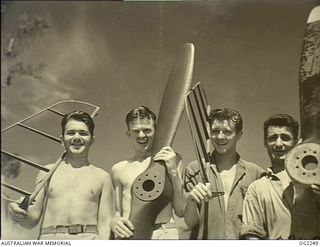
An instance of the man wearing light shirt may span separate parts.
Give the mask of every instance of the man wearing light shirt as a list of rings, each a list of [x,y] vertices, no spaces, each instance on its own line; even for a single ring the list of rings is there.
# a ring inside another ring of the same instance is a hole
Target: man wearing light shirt
[[[293,213],[295,209],[295,197],[300,186],[295,186],[285,169],[284,163],[288,152],[294,148],[298,141],[298,133],[299,125],[297,121],[287,114],[277,114],[270,117],[264,124],[264,144],[268,151],[271,162],[271,166],[268,170],[269,172],[263,177],[250,185],[247,192],[244,203],[243,218],[244,224],[241,231],[242,238],[249,239],[307,239],[320,237],[320,218],[319,207],[320,183],[311,185],[307,190],[312,190],[314,194],[304,204],[314,205],[314,211],[304,213],[311,214],[310,225],[314,224],[307,236],[301,229],[294,233],[292,232],[294,223],[297,219],[293,218]]]

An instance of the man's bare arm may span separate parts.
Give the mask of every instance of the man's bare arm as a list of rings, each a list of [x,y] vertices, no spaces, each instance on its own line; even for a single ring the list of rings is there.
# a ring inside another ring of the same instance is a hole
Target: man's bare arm
[[[165,162],[167,169],[168,174],[172,184],[173,190],[173,196],[172,203],[175,213],[178,217],[183,217],[184,198],[183,193],[183,186],[182,182],[181,177],[178,171],[178,167],[182,165],[182,161],[181,156],[175,153],[171,147],[164,147],[155,155],[154,160],[161,160]]]
[[[8,209],[10,214],[14,221],[18,222],[23,226],[27,228],[31,228],[33,227],[38,223],[43,211],[44,203],[46,195],[46,187],[48,186],[44,186],[39,193],[35,199],[35,201],[29,206],[27,210],[24,210],[19,207],[19,203],[22,201],[13,202],[8,204],[9,209]],[[46,172],[40,171],[37,177],[36,182],[36,190],[39,185],[39,184],[44,178],[46,176]]]
[[[185,200],[183,193],[183,186],[181,177],[178,168],[177,171],[175,173],[169,174],[172,183],[173,189],[173,198],[172,203],[174,210],[175,214],[179,217],[183,217],[183,213]],[[178,167],[182,166],[182,160],[180,159],[178,166]]]
[[[191,229],[196,226],[199,222],[199,212],[197,207],[197,203],[190,198],[188,196],[188,198],[185,205],[184,210],[184,220],[187,226]]]
[[[124,238],[128,238],[133,235],[133,232],[132,232],[134,228],[132,224],[129,220],[122,217],[122,211],[123,213],[122,204],[122,195],[123,191],[122,186],[119,180],[119,176],[118,175],[119,173],[117,165],[116,165],[112,167],[112,180],[115,190],[115,211],[114,215],[110,224],[111,229],[116,236],[117,237]]]
[[[103,185],[100,199],[99,203],[98,214],[98,227],[99,239],[102,240],[108,240],[110,237],[110,225],[115,209],[114,203],[113,186],[110,175],[107,172],[103,177]]]

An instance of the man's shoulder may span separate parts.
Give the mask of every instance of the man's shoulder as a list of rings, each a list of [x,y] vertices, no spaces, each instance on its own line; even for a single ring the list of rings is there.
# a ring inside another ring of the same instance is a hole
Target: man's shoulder
[[[112,166],[112,169],[119,169],[124,167],[128,165],[129,161],[130,160],[124,160],[120,161],[116,163]]]
[[[247,170],[256,172],[261,173],[261,174],[265,172],[265,170],[260,166],[253,162],[245,160],[241,158],[240,160],[242,165],[247,169]]]
[[[91,166],[94,171],[101,174],[110,174],[105,170],[92,164],[92,166]]]
[[[192,160],[187,166],[187,168],[194,169],[199,167],[198,160]]]
[[[108,173],[106,170],[105,170],[99,167],[92,165],[91,164],[91,169],[94,171],[95,175],[99,176],[103,179],[109,179],[110,177],[109,171]]]
[[[47,172],[43,170],[39,170],[37,174],[37,176],[36,180],[39,182],[41,180],[46,176],[47,176],[48,173]],[[49,170],[50,170],[56,165],[53,163],[49,164],[47,164],[43,166],[45,168]],[[57,167],[57,171],[59,168],[60,167]]]
[[[111,172],[113,175],[123,171],[127,166],[129,164],[129,160],[125,160],[118,162],[113,165],[111,169]]]
[[[261,190],[265,191],[266,186],[267,182],[268,184],[269,178],[268,176],[264,176],[254,181],[250,184],[248,189],[253,190],[251,191],[259,192]]]
[[[251,161],[246,160],[242,158],[240,158],[241,163],[246,167],[253,169],[262,169],[260,166],[255,163]]]
[[[44,165],[44,167],[48,169],[52,169],[55,165],[55,163],[52,163]]]
[[[56,164],[54,163],[48,163],[50,164],[45,164],[43,167],[50,170],[56,166]],[[39,171],[38,175],[41,176],[42,176],[47,174],[47,172],[43,170],[39,170]],[[56,169],[58,170],[61,166],[60,163]]]
[[[186,165],[185,172],[192,172],[190,173],[198,172],[200,169],[199,164],[197,160],[195,160],[191,161],[187,166]]]

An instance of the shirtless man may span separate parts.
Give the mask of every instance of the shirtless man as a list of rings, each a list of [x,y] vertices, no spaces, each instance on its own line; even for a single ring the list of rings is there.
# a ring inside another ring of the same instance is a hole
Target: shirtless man
[[[259,178],[264,171],[255,164],[242,159],[239,155],[236,150],[237,143],[241,137],[242,133],[242,119],[240,114],[236,110],[225,108],[213,110],[210,114],[209,119],[209,123],[211,127],[211,139],[214,149],[210,157],[210,164],[205,164],[205,169],[210,183],[204,184],[201,178],[199,166],[197,161],[193,161],[186,169],[185,176],[185,188],[188,195],[184,212],[185,223],[192,229],[191,238],[200,239],[239,239],[240,235],[240,227],[242,223],[242,205],[246,190],[250,183]],[[209,218],[204,218],[204,202],[208,202]],[[211,191],[223,191],[225,195],[213,198]],[[202,233],[206,230],[207,234]]]
[[[9,211],[13,219],[22,225],[29,228],[37,224],[43,215],[40,232],[40,239],[85,239],[89,240],[102,239],[109,239],[110,231],[109,224],[114,213],[113,198],[113,188],[111,179],[109,174],[105,171],[92,165],[88,160],[89,149],[94,141],[94,123],[91,117],[85,112],[77,111],[66,114],[62,120],[62,131],[61,140],[66,152],[65,158],[55,172],[47,186],[38,194],[34,203],[28,207],[26,211],[20,208],[18,203],[9,203]],[[36,184],[40,182],[47,173],[40,171],[37,177]],[[50,168],[54,165],[50,164],[45,167]]]
[[[128,129],[127,134],[131,141],[135,151],[135,154],[133,158],[119,162],[112,167],[112,177],[115,188],[116,208],[116,214],[111,223],[111,228],[117,238],[129,238],[133,233],[134,227],[129,219],[131,208],[131,190],[132,184],[138,175],[145,171],[151,162],[151,149],[156,129],[156,116],[150,109],[144,106],[140,106],[132,110],[127,114],[126,121]],[[152,158],[155,160],[161,160],[165,161],[168,174],[173,186],[173,198],[172,203],[176,216],[183,217],[183,203],[182,184],[181,179],[178,173],[178,164],[182,159],[173,151],[171,147],[164,147]],[[162,211],[166,220],[155,224],[152,239],[178,239],[178,233],[174,222],[166,224],[172,216],[172,210],[170,207],[168,211]]]

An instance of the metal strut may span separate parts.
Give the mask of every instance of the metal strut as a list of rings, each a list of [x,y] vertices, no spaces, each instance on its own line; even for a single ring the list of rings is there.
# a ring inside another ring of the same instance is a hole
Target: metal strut
[[[186,110],[191,134],[200,170],[202,177],[204,183],[209,183],[208,175],[205,168],[210,162],[210,131],[209,116],[211,109],[210,105],[207,103],[207,99],[204,91],[199,81],[189,92],[185,100]],[[203,235],[203,239],[208,239],[208,230],[209,206],[208,202],[205,202],[204,209],[204,220]],[[215,191],[217,192],[212,192],[214,197],[224,195],[224,192]]]
[[[206,173],[204,164],[210,162],[210,148],[208,144],[210,143],[210,128],[208,120],[209,116],[210,107],[206,101],[205,95],[203,95],[204,91],[202,89],[199,81],[188,93],[185,101],[188,120],[189,125],[192,138],[194,145],[195,150],[200,167],[204,182],[209,183],[208,178]],[[200,105],[199,100],[201,103]]]

